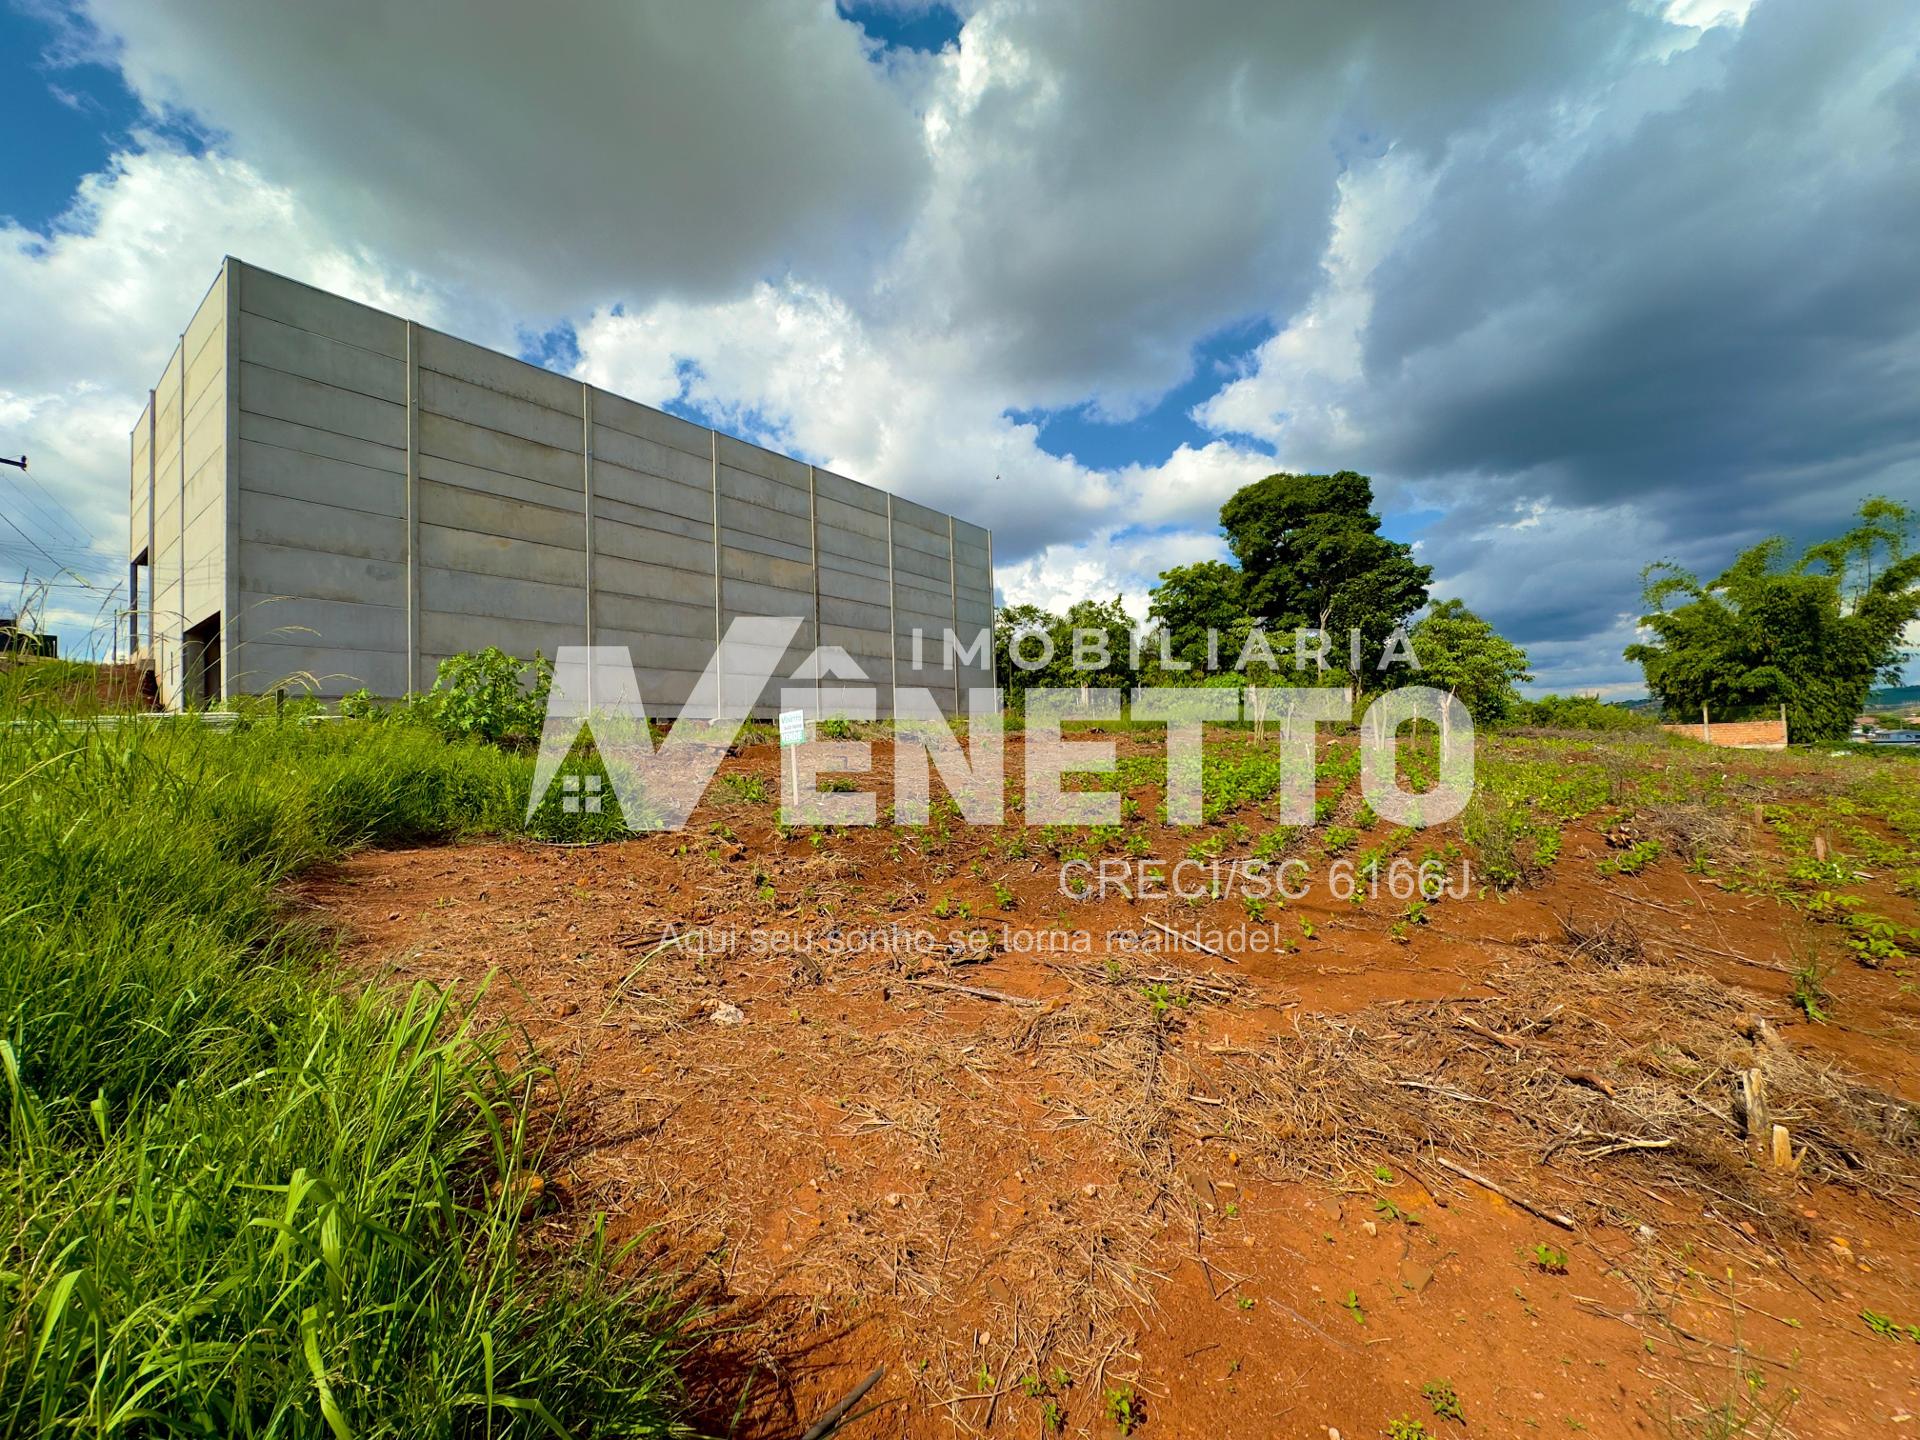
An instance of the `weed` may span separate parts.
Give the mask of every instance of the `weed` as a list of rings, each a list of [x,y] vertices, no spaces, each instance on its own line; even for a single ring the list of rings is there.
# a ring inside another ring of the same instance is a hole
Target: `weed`
[[[1431,1433],[1421,1421],[1403,1415],[1389,1423],[1386,1433],[1387,1440],[1429,1440]]]
[[[1920,1326],[1903,1324],[1869,1308],[1861,1310],[1860,1317],[1870,1332],[1881,1338],[1896,1340],[1910,1340],[1920,1344]]]
[[[1789,998],[1803,1013],[1809,1022],[1824,1023],[1829,1017],[1828,1013],[1832,1000],[1823,983],[1831,971],[1831,965],[1822,964],[1816,956],[1793,971],[1793,983]]]
[[[1144,1408],[1130,1385],[1107,1389],[1104,1399],[1107,1418],[1112,1422],[1121,1436],[1130,1435],[1145,1419]]]
[[[1565,1275],[1568,1269],[1568,1256],[1565,1252],[1545,1242],[1540,1242],[1533,1246],[1531,1252],[1536,1267],[1543,1273],[1555,1275]]]
[[[743,771],[723,772],[718,778],[718,784],[737,801],[753,803],[765,803],[771,798],[766,782],[759,774]]]
[[[1455,1387],[1448,1381],[1441,1379],[1428,1382],[1422,1386],[1422,1394],[1428,1401],[1437,1417],[1465,1423],[1464,1414]]]
[[[552,679],[552,665],[539,655],[526,663],[492,646],[479,651],[449,656],[438,664],[433,691],[424,699],[432,720],[442,733],[452,738],[529,743],[541,733]],[[523,686],[522,676],[530,671],[531,683]]]
[[[1608,875],[1636,875],[1663,853],[1661,843],[1653,838],[1633,843],[1613,856],[1599,862],[1597,867],[1600,873]]]
[[[1418,1212],[1404,1210],[1393,1201],[1385,1197],[1377,1197],[1375,1201],[1375,1212],[1390,1223],[1396,1221],[1412,1226],[1417,1226],[1422,1223]]]
[[[1175,1008],[1186,1008],[1190,1003],[1190,997],[1183,993],[1174,991],[1165,983],[1154,983],[1145,986],[1142,993],[1147,1000],[1153,1013],[1157,1016],[1164,1014]]]
[[[1357,1324],[1365,1325],[1366,1317],[1364,1309],[1356,1291],[1350,1289],[1341,1303]]]
[[[526,1201],[546,1188],[529,1114],[546,1075],[443,992],[347,988],[317,934],[286,919],[276,888],[288,874],[353,845],[516,829],[525,810],[533,760],[408,724],[75,729],[26,720],[0,732],[0,771],[32,778],[0,807],[0,913],[37,918],[10,927],[0,977],[0,1105],[8,1157],[0,1204],[9,1253],[0,1304],[0,1428],[13,1433],[446,1434],[571,1426],[578,1433],[670,1433],[680,1410],[677,1358],[688,1344],[657,1280],[621,1278],[629,1254],[591,1235],[581,1251],[554,1250]]]

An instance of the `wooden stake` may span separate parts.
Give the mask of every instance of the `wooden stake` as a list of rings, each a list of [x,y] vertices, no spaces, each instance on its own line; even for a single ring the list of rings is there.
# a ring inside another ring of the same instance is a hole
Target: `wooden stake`
[[[1793,1169],[1797,1166],[1789,1131],[1786,1126],[1776,1124],[1771,1127],[1771,1157],[1774,1167],[1782,1169]]]
[[[1763,1071],[1757,1068],[1741,1070],[1735,1078],[1734,1112],[1742,1124],[1744,1136],[1750,1149],[1757,1158],[1765,1158],[1772,1127]]]

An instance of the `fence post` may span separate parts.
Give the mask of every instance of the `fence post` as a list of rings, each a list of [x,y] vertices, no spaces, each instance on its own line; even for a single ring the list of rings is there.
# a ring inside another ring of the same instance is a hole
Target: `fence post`
[[[1710,722],[1707,703],[1703,702],[1702,707],[1702,736],[1703,742],[1711,744],[1711,735]]]

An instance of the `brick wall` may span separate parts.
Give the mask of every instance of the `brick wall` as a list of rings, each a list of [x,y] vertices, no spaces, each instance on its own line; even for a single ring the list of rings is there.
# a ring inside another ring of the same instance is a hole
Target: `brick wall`
[[[1664,724],[1661,728],[1670,733],[1708,740],[1712,745],[1736,748],[1786,748],[1787,734],[1785,721],[1777,719],[1743,722],[1712,722],[1704,734],[1702,724]]]

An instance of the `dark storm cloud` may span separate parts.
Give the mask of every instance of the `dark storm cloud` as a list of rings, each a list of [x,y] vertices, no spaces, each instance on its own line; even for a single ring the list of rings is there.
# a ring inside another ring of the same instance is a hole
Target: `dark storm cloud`
[[[1638,612],[1639,566],[1669,556],[1711,573],[1743,546],[1776,531],[1803,540],[1836,532],[1861,496],[1879,491],[1920,503],[1920,219],[1920,9],[1894,0],[1760,0],[1742,24],[1722,25],[1668,56],[1613,51],[1546,106],[1514,105],[1443,139],[1424,199],[1367,276],[1368,309],[1356,371],[1317,400],[1316,415],[1276,423],[1275,444],[1319,464],[1342,458],[1449,512],[1422,547],[1442,578],[1524,640],[1590,638],[1587,668],[1616,670],[1620,617]],[[1298,377],[1275,365],[1262,394],[1277,417],[1302,393]]]

